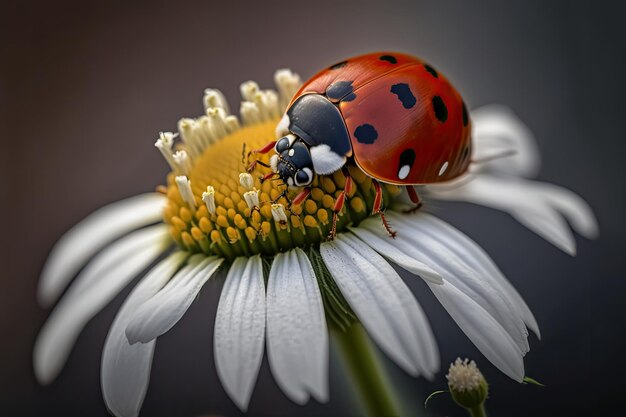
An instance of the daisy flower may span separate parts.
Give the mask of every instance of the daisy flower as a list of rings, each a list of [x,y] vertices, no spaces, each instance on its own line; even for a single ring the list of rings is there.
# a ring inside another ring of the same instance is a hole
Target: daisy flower
[[[523,381],[529,329],[539,336],[539,327],[530,309],[488,255],[467,236],[429,212],[429,202],[436,199],[467,201],[506,211],[530,229],[572,255],[576,245],[571,229],[592,238],[598,230],[588,205],[569,190],[529,179],[537,171],[537,152],[530,131],[506,108],[490,107],[473,111],[474,160],[481,161],[453,183],[420,187],[425,207],[411,214],[403,213],[409,199],[399,186],[383,185],[386,218],[398,232],[394,240],[371,213],[376,193],[371,179],[354,166],[347,167],[354,183],[338,222],[335,240],[326,240],[331,227],[335,199],[347,185],[343,171],[314,178],[308,199],[299,205],[290,205],[284,183],[262,179],[263,166],[248,174],[249,150],[260,148],[275,137],[275,128],[289,100],[300,86],[300,78],[287,69],[275,73],[276,90],[262,90],[255,82],[244,82],[239,117],[233,115],[221,91],[208,88],[204,94],[205,115],[179,120],[177,133],[161,132],[155,145],[171,168],[165,187],[100,208],[66,233],[53,248],[42,273],[38,296],[42,306],[56,306],[38,336],[34,351],[34,370],[41,384],[50,383],[59,374],[77,338],[87,322],[136,277],[142,276],[120,309],[108,333],[102,355],[101,378],[103,396],[109,410],[117,416],[137,416],[147,390],[156,339],[178,323],[208,280],[221,279],[218,270],[226,271],[214,328],[214,362],[225,391],[243,412],[247,409],[265,350],[274,379],[288,398],[301,405],[312,397],[321,402],[328,401],[329,328],[348,345],[361,324],[368,336],[401,368],[413,376],[433,377],[440,365],[437,346],[428,321],[415,297],[391,265],[395,264],[423,279],[457,324],[490,362],[515,381]],[[257,155],[260,163],[269,164],[269,155]]]

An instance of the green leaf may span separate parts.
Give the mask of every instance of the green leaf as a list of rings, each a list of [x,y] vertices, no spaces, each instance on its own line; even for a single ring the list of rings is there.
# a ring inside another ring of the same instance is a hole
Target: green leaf
[[[525,376],[523,379],[522,383],[525,384],[529,384],[536,385],[541,387],[545,387],[545,385],[532,378],[528,376]]]
[[[446,390],[439,390],[431,393],[426,399],[424,403],[424,408],[426,408],[428,403],[434,396],[444,393],[449,392]]]

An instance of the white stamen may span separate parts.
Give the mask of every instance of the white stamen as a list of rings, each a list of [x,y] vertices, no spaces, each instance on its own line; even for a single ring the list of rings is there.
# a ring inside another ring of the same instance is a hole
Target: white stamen
[[[154,146],[159,149],[165,159],[170,166],[172,170],[176,169],[177,165],[172,154],[174,138],[178,135],[171,132],[159,132],[159,139],[155,142]]]
[[[226,116],[224,120],[225,122],[226,130],[227,128],[228,133],[232,133],[240,129],[240,125],[239,120],[236,116],[232,115],[228,116]]]
[[[213,108],[219,108],[223,109],[227,114],[230,113],[228,103],[225,97],[221,91],[216,89],[207,88],[204,92],[203,102],[206,110]]]
[[[192,167],[191,159],[189,158],[188,154],[185,150],[181,150],[176,152],[173,156],[173,158],[177,166],[179,172],[185,175],[189,175]]]
[[[273,90],[261,90],[256,82],[252,81],[248,81],[240,85],[240,90],[243,100],[240,113],[245,124],[256,123],[272,119],[280,115],[279,103],[279,97],[277,92]],[[252,103],[256,106],[256,110],[249,110],[250,105],[243,104],[247,102]]]
[[[447,169],[449,164],[447,160],[442,166],[440,170],[438,175],[440,176],[444,174]]]
[[[215,138],[212,131],[212,121],[209,117],[205,115],[200,117],[196,119],[196,123],[194,133],[199,144],[200,148],[200,153],[202,153],[205,148],[209,146],[215,142]]]
[[[207,109],[207,116],[211,122],[211,128],[214,141],[224,136],[228,133],[225,121],[226,115],[227,115],[224,109],[215,107]]]
[[[188,118],[184,118],[178,121],[178,130],[180,134],[182,140],[185,145],[190,157],[194,158],[199,155],[202,151],[201,147],[197,142],[195,133],[196,129],[196,121],[192,119]]]
[[[210,214],[215,214],[216,209],[215,200],[215,192],[214,187],[210,186],[207,186],[207,191],[202,193],[202,199],[206,206]]]
[[[262,121],[261,114],[260,110],[254,102],[248,101],[242,101],[240,109],[240,114],[244,125],[249,125],[261,122]]]
[[[461,360],[460,358],[457,358],[454,363],[451,363],[448,373],[446,376],[449,384],[454,390],[462,392],[469,391],[477,388],[483,379],[483,376],[477,367],[475,362],[468,359]]]
[[[179,192],[183,200],[190,206],[196,208],[196,202],[191,188],[190,181],[187,177],[183,175],[184,176],[176,176],[175,180],[179,190]]]
[[[247,190],[251,190],[254,186],[254,180],[251,174],[247,173],[240,173],[239,176],[239,181],[242,187],[246,189]]]
[[[178,127],[182,138],[190,157],[193,158],[203,153],[204,149],[213,144],[219,139],[232,131],[236,130],[238,127],[235,116],[227,116],[226,110],[220,107],[209,107],[206,112],[207,114],[196,119],[180,119]]]
[[[242,97],[246,101],[254,102],[255,100],[256,94],[260,91],[259,87],[257,83],[253,81],[248,81],[240,84],[240,92]]]
[[[289,69],[280,69],[275,72],[274,81],[278,89],[280,97],[280,101],[279,103],[281,111],[285,109],[292,98],[300,87],[302,83],[299,75],[293,72]]]
[[[272,204],[271,207],[271,211],[273,218],[275,222],[283,223],[287,223],[287,218],[286,213],[282,204]]]
[[[269,107],[270,103],[268,102],[270,101],[264,91],[258,91],[254,96],[252,101],[258,108],[261,120],[266,120],[271,118],[271,110]]]
[[[165,148],[170,151],[172,150],[174,140],[178,135],[171,132],[160,132],[159,134],[159,138],[155,144],[155,146],[159,146],[158,144],[164,148]]]
[[[273,90],[264,90],[258,95],[262,100],[263,106],[260,107],[264,113],[265,119],[269,119],[278,117],[280,113],[279,106],[279,98],[277,93]]]
[[[248,191],[243,194],[244,199],[248,207],[251,209],[259,208],[260,207],[259,198],[259,191],[257,190],[251,190],[253,191]]]

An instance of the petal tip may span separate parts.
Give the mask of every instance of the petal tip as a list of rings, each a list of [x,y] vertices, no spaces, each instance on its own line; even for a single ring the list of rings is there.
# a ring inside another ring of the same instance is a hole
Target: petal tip
[[[125,334],[128,341],[129,345],[134,345],[138,343],[145,343],[151,340],[142,340],[141,336],[141,332],[138,328],[139,325],[132,321],[127,325],[125,330]]]
[[[35,350],[33,356],[33,369],[35,377],[38,383],[43,386],[46,386],[52,383],[56,378],[59,372],[55,370],[50,366],[50,360],[48,362],[36,344]]]

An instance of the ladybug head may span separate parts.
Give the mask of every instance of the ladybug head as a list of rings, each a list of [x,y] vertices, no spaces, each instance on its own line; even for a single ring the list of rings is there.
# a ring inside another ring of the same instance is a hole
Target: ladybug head
[[[281,180],[289,186],[303,187],[309,185],[313,179],[313,165],[311,155],[308,146],[301,140],[294,135],[290,134],[279,139],[276,143],[275,148],[276,154],[271,157],[270,164],[273,172],[277,173]]]

